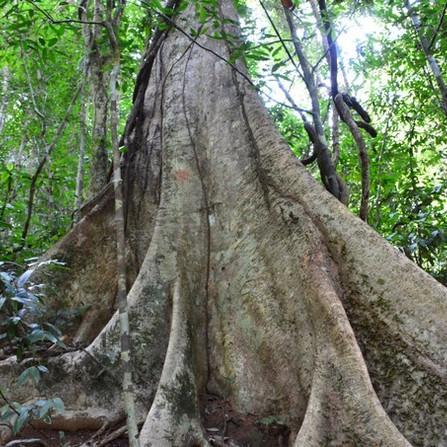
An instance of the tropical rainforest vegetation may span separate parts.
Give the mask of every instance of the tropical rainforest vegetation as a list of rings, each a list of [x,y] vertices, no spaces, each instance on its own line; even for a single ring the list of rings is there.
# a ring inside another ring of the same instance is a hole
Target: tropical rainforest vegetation
[[[416,265],[442,283],[447,282],[447,168],[446,4],[433,1],[219,0],[133,0],[0,0],[0,73],[0,389],[2,425],[15,435],[30,421],[43,420],[59,430],[98,430],[94,436],[127,419],[127,425],[111,433],[115,437],[127,430],[131,446],[288,445],[312,447],[331,445],[431,446],[445,441],[445,347],[442,315],[446,313],[445,289]],[[374,229],[393,245],[387,245]]]
[[[82,23],[82,1],[11,1],[2,1],[0,121],[0,259],[22,262],[43,252],[73,225],[80,207],[105,183],[111,161],[109,78],[112,67],[109,43],[103,29],[97,30],[94,57],[89,51],[85,28],[96,26]],[[435,59],[441,73],[445,73],[447,50],[445,8],[444,2],[423,0],[410,3],[345,1],[332,2],[329,13],[338,52],[341,90],[357,98],[371,117],[377,135],[374,139],[362,131],[368,158],[369,207],[367,219],[370,225],[419,265],[444,282],[446,274],[446,102],[431,70],[418,33],[428,41],[428,54]],[[312,146],[297,107],[310,111],[310,98],[304,82],[300,62],[295,57],[289,29],[282,15],[280,0],[240,3],[243,20],[243,38],[234,57],[244,56],[255,84],[263,94],[269,110],[287,142],[300,159],[312,156]],[[293,15],[305,57],[316,78],[323,128],[338,172],[349,190],[349,208],[358,213],[362,192],[362,168],[357,147],[348,126],[336,121],[330,103],[330,74],[317,2],[296,1]],[[122,130],[132,102],[132,94],[145,43],[160,19],[160,3],[156,1],[127,1],[119,32],[121,54],[120,93],[120,126]],[[204,15],[204,32],[221,38],[213,27],[212,19]],[[319,167],[315,161],[307,166],[316,175]],[[415,28],[411,15],[419,17],[420,29]],[[103,167],[97,160],[102,149]],[[287,98],[280,88],[290,92]]]

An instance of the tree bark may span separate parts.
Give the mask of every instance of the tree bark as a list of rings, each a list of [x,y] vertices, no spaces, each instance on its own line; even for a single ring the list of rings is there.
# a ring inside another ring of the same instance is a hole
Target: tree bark
[[[112,59],[110,49],[103,41],[107,41],[107,36],[103,27],[97,24],[93,25],[84,24],[83,29],[85,48],[85,62],[86,78],[90,79],[91,94],[93,101],[92,155],[90,167],[90,178],[89,193],[91,199],[99,194],[107,183],[109,171],[108,151],[109,141],[107,132],[109,111],[109,94],[110,70],[108,66]],[[105,22],[105,12],[99,0],[81,0],[79,4],[79,17],[87,23],[90,13],[94,23]]]
[[[445,425],[447,413],[447,290],[401,254],[315,182],[290,151],[274,127],[257,94],[243,77],[211,52],[197,47],[192,39],[173,29],[165,34],[151,72],[142,107],[131,135],[125,161],[127,261],[138,274],[128,295],[138,413],[143,426],[140,435],[141,446],[211,446],[209,427],[210,401],[225,402],[242,425],[246,444],[269,446],[259,425],[248,421],[280,417],[290,432],[286,445],[298,447],[345,446],[430,446],[447,444]],[[0,367],[0,386],[12,390],[16,400],[47,394],[63,397],[69,412],[52,423],[61,429],[102,426],[104,419],[115,420],[124,412],[119,389],[119,335],[117,312],[87,348],[51,361],[49,378],[38,389],[16,388],[12,381],[21,367],[10,361]],[[98,228],[114,217],[107,194],[91,205],[73,231],[58,245],[59,253],[65,253],[71,270],[58,276],[58,285],[69,291],[68,284],[77,284],[71,296],[88,298],[89,288],[94,283],[99,297],[105,289],[111,302],[110,283],[101,278],[117,276],[106,249],[113,241],[100,241],[108,227]],[[228,59],[226,44],[201,35],[200,44]],[[220,431],[237,445],[243,441],[232,423]],[[197,26],[190,8],[178,23],[186,30]],[[223,16],[235,19],[231,1],[220,1]]]
[[[75,196],[75,209],[74,220],[76,223],[79,219],[79,211],[81,207],[83,199],[84,179],[84,170],[86,146],[86,138],[87,134],[86,125],[87,117],[86,100],[86,96],[84,90],[81,95],[80,102],[79,127],[79,151],[77,171],[76,179]]]
[[[89,189],[91,197],[95,197],[107,183],[107,179],[109,170],[108,149],[109,144],[107,135],[109,102],[108,91],[108,86],[110,79],[110,75],[105,68],[108,62],[101,54],[97,53],[98,49],[94,49],[90,56],[91,74],[91,84],[93,97],[94,113],[92,135],[92,159],[90,171],[90,185]]]
[[[8,67],[4,67],[0,70],[1,80],[1,86],[0,109],[0,134],[2,133],[6,120],[6,114],[8,103],[8,98],[9,76],[10,76]]]

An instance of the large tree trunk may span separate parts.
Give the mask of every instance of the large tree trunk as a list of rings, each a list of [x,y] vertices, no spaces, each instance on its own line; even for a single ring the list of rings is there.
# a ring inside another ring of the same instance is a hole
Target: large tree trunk
[[[206,427],[218,402],[238,417],[250,445],[273,446],[255,420],[280,418],[291,434],[277,444],[299,447],[344,446],[447,446],[445,424],[447,413],[447,290],[407,259],[349,211],[311,178],[278,134],[253,88],[223,60],[195,45],[181,33],[172,29],[165,37],[155,61],[126,159],[128,260],[133,272],[139,271],[128,296],[133,337],[133,361],[141,422],[141,444],[154,447],[208,445]],[[100,426],[104,419],[117,419],[123,414],[118,381],[108,373],[119,374],[119,332],[116,312],[87,349],[52,361],[50,377],[39,389],[14,389],[16,399],[53,393],[63,398],[70,412],[54,421],[54,426],[69,429]],[[92,305],[92,310],[112,309],[114,268],[111,194],[105,192],[101,200],[92,204],[76,227],[50,254],[66,258],[72,269],[59,275],[57,283],[79,302]],[[2,366],[0,385],[10,386],[20,367],[10,362]],[[198,41],[226,59],[230,58],[226,44],[203,37]],[[240,433],[231,422],[225,423],[227,436],[241,442]],[[229,0],[220,3],[226,17],[234,17]],[[185,30],[193,26],[191,10],[180,23]],[[91,327],[83,336],[96,334]]]

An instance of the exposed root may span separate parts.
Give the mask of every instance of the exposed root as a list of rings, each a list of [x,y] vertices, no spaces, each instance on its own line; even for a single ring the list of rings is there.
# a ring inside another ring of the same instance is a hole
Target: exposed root
[[[188,306],[182,293],[179,277],[176,283],[173,294],[173,305],[171,329],[166,357],[160,381],[154,401],[141,431],[140,440],[143,447],[177,447],[199,445],[204,446],[208,444],[202,432],[200,421],[198,394],[195,376],[194,366],[192,362],[193,355],[192,351],[190,330],[187,325]]]
[[[361,445],[376,445],[394,447],[409,447],[407,440],[402,436],[386,414],[373,389],[364,361],[348,319],[333,284],[333,279],[330,274],[331,268],[325,260],[325,247],[320,247],[317,254],[309,258],[305,270],[310,273],[309,281],[319,286],[317,290],[309,288],[308,307],[315,325],[316,351],[315,369],[312,384],[312,389],[305,417],[295,442],[294,447],[332,445],[354,446]]]
[[[69,334],[73,339],[75,343],[87,344],[96,336],[113,313],[116,290],[116,276],[113,210],[113,190],[107,187],[104,194],[99,197],[98,201],[87,206],[83,217],[72,229],[67,235],[56,244],[43,256],[42,260],[53,259],[64,262],[67,268],[55,268],[51,265],[38,269],[34,275],[34,279],[46,285],[52,284],[46,287],[46,305],[54,311],[59,310],[66,312],[70,310],[83,315],[80,322],[69,329]],[[100,276],[96,265],[103,264]],[[61,299],[60,291],[65,291]],[[100,246],[101,250],[96,249]]]
[[[117,313],[115,314],[88,348],[51,358],[48,365],[49,373],[37,387],[27,386],[17,387],[15,381],[23,368],[12,358],[1,363],[0,384],[19,402],[28,402],[41,397],[59,397],[64,401],[66,409],[64,415],[53,418],[51,428],[69,431],[86,430],[98,430],[107,422],[115,422],[123,417],[122,409],[119,364],[119,338]],[[169,325],[169,294],[174,275],[176,254],[173,234],[178,227],[165,222],[169,212],[162,206],[157,218],[158,222],[142,270],[130,292],[128,297],[133,328],[137,329],[134,340],[135,383],[137,391],[139,420],[143,421],[159,380],[167,345],[164,341],[167,337]],[[173,247],[167,251],[167,243]]]
[[[55,259],[66,263],[66,269],[56,269],[51,265],[38,270],[34,279],[50,286],[46,288],[46,303],[53,311],[61,309],[66,313],[71,310],[82,315],[77,325],[68,330],[74,344],[86,346],[96,337],[113,315],[117,306],[115,302],[117,287],[116,253],[113,188],[106,186],[103,193],[83,207],[83,217],[64,238],[56,244],[43,256],[42,260]],[[143,251],[151,240],[155,211],[149,199],[145,210],[140,213],[139,218],[146,221],[146,231],[142,231],[136,224],[130,222],[126,235],[126,257],[127,285],[129,290],[138,275],[141,264],[135,251]],[[133,210],[133,202],[126,205]],[[60,291],[65,292],[61,296]]]

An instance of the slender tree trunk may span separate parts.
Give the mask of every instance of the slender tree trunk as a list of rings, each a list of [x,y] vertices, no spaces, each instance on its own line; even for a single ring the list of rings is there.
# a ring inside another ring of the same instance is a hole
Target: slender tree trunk
[[[116,228],[118,285],[117,296],[119,308],[121,361],[123,376],[122,382],[124,406],[125,405],[128,436],[130,447],[140,447],[135,406],[135,399],[134,384],[132,374],[131,347],[131,340],[129,324],[129,307],[127,301],[127,282],[125,224],[123,185],[121,171],[121,157],[118,132],[119,120],[119,97],[118,84],[121,66],[121,49],[118,42],[120,22],[126,2],[122,0],[113,8],[108,9],[108,21],[106,25],[108,30],[110,45],[112,49],[113,61],[111,73],[110,93],[111,99],[110,119],[113,154],[113,178],[115,198],[115,222]]]
[[[283,7],[290,30],[292,40],[303,74],[305,84],[311,98],[312,110],[313,126],[304,125],[313,143],[323,183],[329,191],[343,203],[347,202],[347,192],[344,183],[337,174],[334,164],[329,152],[328,147],[324,133],[323,123],[321,117],[318,89],[309,63],[304,53],[303,47],[298,37],[293,15],[289,9],[285,7]]]
[[[366,222],[368,218],[369,204],[369,158],[367,152],[366,145],[363,139],[358,126],[352,117],[347,105],[344,101],[341,94],[337,94],[334,99],[334,103],[338,110],[339,115],[347,125],[353,137],[358,149],[361,168],[361,178],[362,190],[359,217]]]
[[[8,67],[4,67],[0,72],[1,82],[1,87],[0,110],[0,134],[2,133],[6,120],[6,112],[8,104],[8,98],[9,76],[9,71]]]
[[[74,219],[76,222],[79,218],[79,211],[81,207],[83,199],[84,171],[85,160],[86,144],[86,127],[87,111],[85,101],[85,92],[81,97],[80,104],[79,127],[79,151],[77,173],[76,177],[75,202],[75,214]]]
[[[85,48],[85,64],[86,76],[90,84],[93,107],[93,121],[91,149],[90,177],[89,194],[91,198],[99,194],[107,183],[109,172],[109,150],[110,144],[108,136],[109,96],[111,49],[102,40],[107,41],[104,27],[97,24],[106,20],[104,8],[100,0],[80,0],[79,16],[84,22],[93,21],[95,25],[84,24],[83,29]]]
[[[1,87],[0,110],[0,136],[2,132],[6,122],[6,113],[8,105],[8,98],[9,76],[10,76],[8,67],[4,67],[0,72],[1,80]],[[8,170],[8,178],[6,187],[4,195],[4,199],[3,203],[0,208],[0,219],[4,218],[6,208],[9,202],[13,186],[13,173]]]
[[[84,40],[83,78],[85,85],[80,96],[79,134],[79,154],[76,180],[74,222],[78,221],[80,217],[80,211],[83,199],[84,187],[85,161],[87,138],[87,127],[89,96],[87,93],[87,87],[89,84],[90,62],[90,57],[95,36],[95,30],[90,29],[90,26],[86,22],[82,27]],[[78,7],[78,11],[79,19],[85,22],[89,21],[90,0],[79,0]]]
[[[109,170],[108,151],[109,144],[107,135],[109,102],[108,88],[110,81],[110,75],[106,69],[107,61],[99,54],[93,54],[91,57],[91,85],[93,96],[94,117],[93,121],[92,140],[92,159],[90,173],[90,196],[93,197],[100,192],[107,182],[107,179]]]
[[[0,219],[3,220],[5,215],[5,211],[7,206],[10,201],[12,191],[13,187],[13,173],[10,171],[8,171],[8,178],[6,188],[4,194],[2,207],[1,205],[0,210]]]

